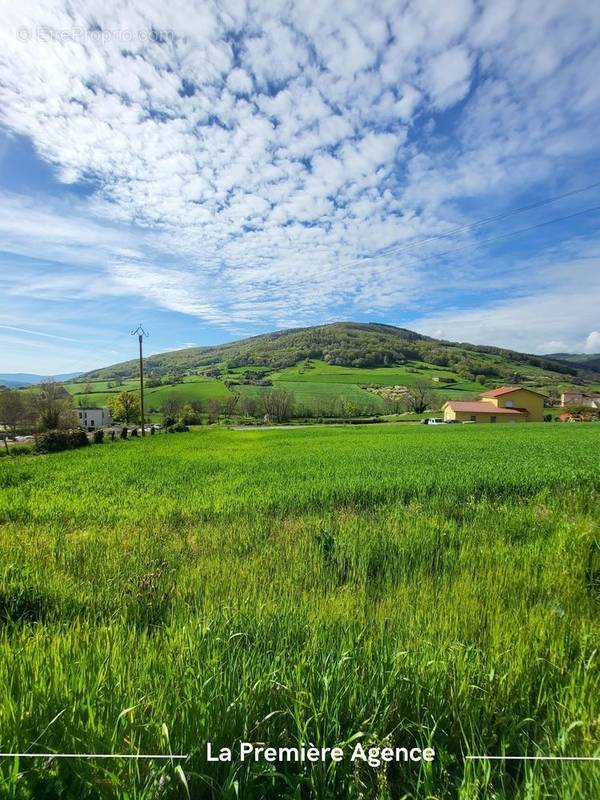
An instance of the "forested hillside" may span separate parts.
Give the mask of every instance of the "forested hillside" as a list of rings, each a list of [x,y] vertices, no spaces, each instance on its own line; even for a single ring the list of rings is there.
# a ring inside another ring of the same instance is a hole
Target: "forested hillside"
[[[381,324],[347,322],[275,332],[217,346],[178,350],[150,356],[146,360],[146,366],[149,374],[159,377],[175,372],[184,372],[220,365],[228,369],[252,366],[278,370],[293,366],[308,359],[318,359],[332,365],[359,368],[386,367],[413,361],[422,361],[445,368],[449,368],[466,378],[477,375],[508,380],[525,366],[545,371],[551,375],[578,376],[580,365],[490,346],[480,346],[434,339],[406,329]],[[137,374],[138,364],[136,359],[87,373],[81,380],[106,380],[131,377]]]

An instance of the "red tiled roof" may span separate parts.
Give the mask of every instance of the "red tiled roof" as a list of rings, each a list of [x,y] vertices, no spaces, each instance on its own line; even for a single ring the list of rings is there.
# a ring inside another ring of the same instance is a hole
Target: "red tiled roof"
[[[487,391],[481,394],[481,397],[494,398],[521,390],[532,393],[537,395],[544,396],[539,392],[523,387],[513,386],[511,387],[502,387],[492,390]]]
[[[444,404],[444,408],[448,407],[455,411],[471,413],[488,413],[492,415],[507,414],[520,415],[524,413],[529,413],[525,409],[507,408],[497,408],[493,405],[483,401],[449,401]]]

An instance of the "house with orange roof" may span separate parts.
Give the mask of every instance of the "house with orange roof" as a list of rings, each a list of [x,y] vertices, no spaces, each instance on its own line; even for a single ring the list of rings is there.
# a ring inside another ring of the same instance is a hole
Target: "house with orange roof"
[[[449,400],[443,405],[444,421],[477,422],[491,423],[502,422],[542,422],[544,415],[544,395],[533,390],[521,387],[502,387],[482,393],[478,401],[461,401]]]

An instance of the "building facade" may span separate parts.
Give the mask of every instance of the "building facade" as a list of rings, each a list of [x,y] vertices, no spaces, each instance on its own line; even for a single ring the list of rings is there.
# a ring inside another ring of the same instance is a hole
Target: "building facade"
[[[443,407],[445,421],[476,422],[490,423],[505,422],[542,422],[544,417],[544,395],[532,390],[519,387],[501,387],[483,393],[478,401],[447,401]]]
[[[112,417],[108,408],[87,407],[77,409],[79,426],[90,432],[103,427],[111,426],[113,423]]]
[[[561,394],[561,406],[578,405],[583,405],[588,406],[591,408],[600,408],[600,393],[590,392],[584,392],[576,390],[572,390],[570,391],[566,391]]]

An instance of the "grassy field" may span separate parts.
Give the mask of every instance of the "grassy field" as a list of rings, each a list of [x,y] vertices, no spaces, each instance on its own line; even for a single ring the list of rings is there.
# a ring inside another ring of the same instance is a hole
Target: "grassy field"
[[[167,398],[175,397],[183,403],[199,400],[202,404],[211,399],[224,399],[230,395],[228,388],[220,381],[214,379],[195,376],[177,384],[171,384],[155,387],[146,387],[145,392],[145,401],[146,407],[160,409]],[[132,391],[136,393],[139,391],[139,381],[124,381],[121,385],[110,388],[106,387],[108,382],[100,381],[92,384],[94,392],[88,393],[83,392],[85,384],[65,384],[65,388],[72,394],[77,405],[100,406],[107,406],[112,398],[117,394],[123,391]]]
[[[600,797],[600,768],[589,762],[471,762],[466,754],[591,755],[599,753],[598,590],[598,526],[600,522],[599,425],[383,426],[244,431],[207,428],[187,434],[113,443],[51,456],[3,459],[0,467],[0,736],[3,751],[187,754],[187,761],[0,760],[0,796],[15,798],[247,798],[435,798],[570,799]],[[370,744],[434,746],[437,758],[430,764],[372,768],[360,762],[326,764],[206,763],[205,742],[230,746],[238,739],[284,746],[310,742],[331,746],[352,740]]]
[[[242,396],[260,397],[262,393],[276,389],[282,389],[290,393],[294,399],[296,413],[306,409],[313,410],[318,414],[323,414],[325,410],[334,410],[340,402],[349,401],[358,409],[372,413],[382,412],[384,405],[381,397],[352,383],[309,382],[295,381],[273,380],[273,387],[262,387],[251,385],[239,385],[231,387]]]
[[[197,379],[179,384],[156,387],[147,389],[145,393],[148,407],[154,406],[160,409],[164,401],[168,398],[174,397],[184,403],[196,400],[205,403],[211,399],[224,399],[230,396],[230,392],[224,384],[214,379],[206,378],[197,378]]]
[[[321,361],[313,360],[310,367],[299,365],[275,372],[272,376],[274,380],[307,382],[387,385],[410,385],[422,380],[431,380],[434,376],[442,379],[457,376],[452,371],[437,368],[419,362],[409,365],[409,369],[405,366],[382,367],[376,368],[356,368],[331,365]],[[482,388],[477,384],[473,384],[476,390]]]

